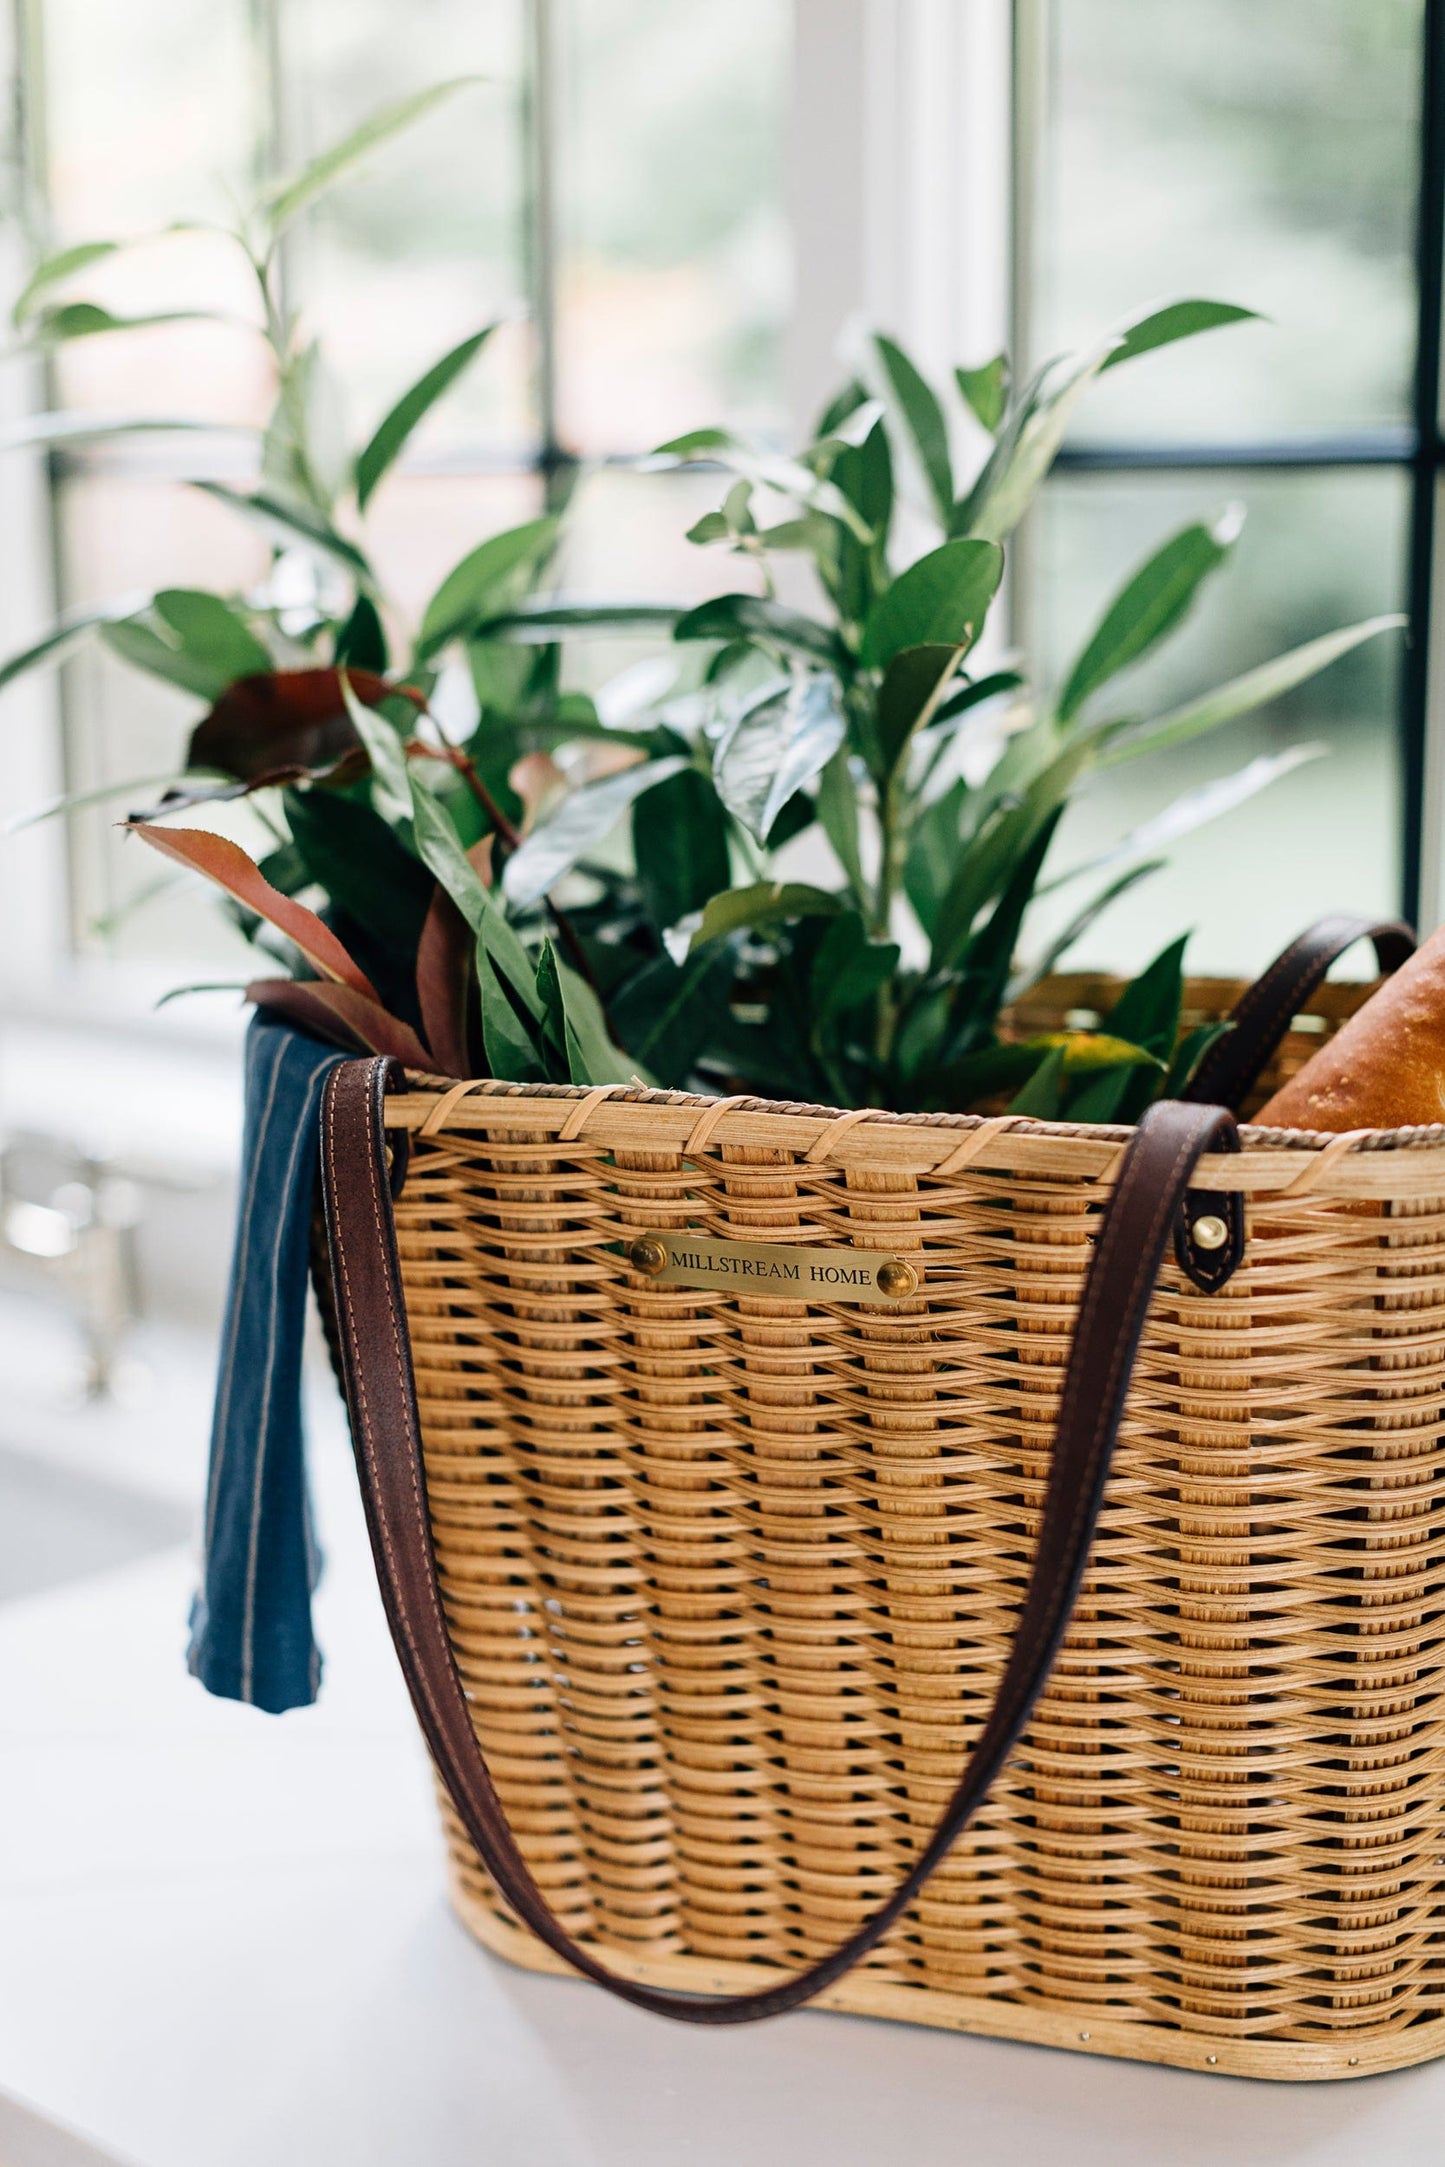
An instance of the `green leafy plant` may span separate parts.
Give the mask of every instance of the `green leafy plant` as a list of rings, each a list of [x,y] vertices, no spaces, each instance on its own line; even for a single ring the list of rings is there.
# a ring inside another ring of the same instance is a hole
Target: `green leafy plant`
[[[1014,386],[1004,356],[964,370],[942,396],[895,341],[879,335],[796,456],[709,428],[662,446],[655,464],[720,470],[722,499],[688,538],[739,563],[730,585],[698,608],[580,603],[543,589],[560,531],[555,515],[482,541],[441,582],[394,667],[398,626],[365,547],[365,511],[417,424],[485,347],[487,326],[432,365],[339,468],[321,455],[320,356],[281,302],[274,250],[284,225],[454,84],[387,110],[263,198],[234,236],[253,268],[279,389],[252,490],[198,483],[326,570],[314,610],[179,588],[63,626],[0,670],[0,683],[95,632],[130,662],[207,702],[172,790],[132,823],[149,844],[217,883],[270,967],[250,997],[313,1032],[445,1073],[588,1082],[646,1081],[917,1109],[1002,1105],[1049,1118],[1132,1120],[1156,1093],[1182,1089],[1209,1040],[1180,1034],[1183,941],[1172,942],[1093,1028],[1020,1039],[1010,1011],[1182,832],[1235,806],[1318,750],[1299,746],[1191,794],[1091,865],[1055,870],[1050,856],[1064,807],[1090,773],[1177,745],[1264,706],[1398,619],[1379,619],[1319,638],[1161,716],[1114,706],[1114,681],[1179,625],[1204,583],[1228,561],[1238,519],[1185,526],[1129,575],[1056,689],[1036,687],[1016,658],[971,668],[1004,572],[1004,546],[1038,490],[1088,387],[1108,369],[1248,316],[1229,304],[1190,299],[1150,313]],[[608,631],[668,643],[668,684],[628,710],[563,686],[565,642]],[[16,307],[17,321],[54,340],[123,330],[95,304],[53,296],[114,248],[99,242],[42,263]],[[259,866],[219,835],[167,825],[168,814],[244,795],[265,813],[276,844]],[[429,710],[439,671],[465,659],[474,720],[454,742]],[[1030,950],[1028,913],[1068,881],[1081,896],[1062,933]],[[932,545],[905,557],[899,513],[907,500],[934,523]],[[965,474],[955,448],[971,434],[987,448]],[[46,420],[56,442],[85,426],[63,414]]]

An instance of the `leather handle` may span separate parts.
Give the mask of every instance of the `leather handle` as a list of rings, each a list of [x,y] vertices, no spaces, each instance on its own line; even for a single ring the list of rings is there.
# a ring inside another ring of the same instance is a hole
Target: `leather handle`
[[[380,1057],[341,1064],[328,1079],[323,1113],[322,1177],[346,1391],[369,1530],[387,1615],[418,1720],[460,1817],[500,1895],[541,1941],[583,1975],[645,2010],[695,2023],[734,2024],[783,2013],[819,1993],[850,1969],[900,1917],[974,1815],[1026,1725],[1061,1644],[1084,1570],[1134,1361],[1163,1254],[1194,1166],[1207,1147],[1238,1149],[1236,1125],[1225,1109],[1164,1102],[1149,1109],[1127,1149],[1089,1266],[1065,1379],[1037,1545],[1011,1648],[995,1698],[935,1832],[886,1903],[835,1952],[790,1979],[737,1995],[705,1998],[649,1986],[613,1974],[557,1920],[515,1842],[477,1740],[442,1608],[427,1508],[423,1454],[387,1172],[384,1097],[400,1066]]]
[[[1389,974],[1402,965],[1416,949],[1414,930],[1401,921],[1375,921],[1363,916],[1340,914],[1320,919],[1285,949],[1240,999],[1230,1016],[1234,1028],[1209,1050],[1183,1095],[1193,1103],[1225,1105],[1237,1112],[1273,1056],[1294,1018],[1321,984],[1334,962],[1357,941],[1368,936],[1373,941],[1381,974]]]

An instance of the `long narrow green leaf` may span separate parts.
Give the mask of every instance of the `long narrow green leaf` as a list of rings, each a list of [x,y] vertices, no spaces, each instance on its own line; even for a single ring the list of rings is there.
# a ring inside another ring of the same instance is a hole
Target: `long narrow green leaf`
[[[58,665],[101,627],[132,616],[145,605],[148,598],[142,595],[130,595],[116,602],[65,614],[38,639],[0,663],[0,692],[32,669],[45,665]]]
[[[119,414],[94,412],[48,411],[34,414],[0,429],[0,453],[99,439],[115,435],[178,432],[255,439],[258,431],[246,425],[204,421],[185,417]]]
[[[370,153],[393,139],[458,91],[476,84],[482,78],[470,74],[441,82],[382,107],[289,178],[273,185],[262,197],[269,233],[276,237],[302,211],[363,162]]]
[[[1103,765],[1113,765],[1185,742],[1275,701],[1369,640],[1408,623],[1402,614],[1389,614],[1326,634],[1242,675],[1146,725],[1136,727],[1120,722],[1107,726],[1108,749],[1101,755]]]
[[[215,481],[200,480],[191,485],[255,521],[286,546],[299,539],[338,561],[353,575],[370,583],[371,569],[363,551],[340,534],[319,512],[260,490],[247,494]]]
[[[560,638],[592,632],[604,632],[633,637],[649,633],[670,634],[684,612],[672,603],[612,603],[569,602],[559,599],[526,603],[478,622],[473,631],[472,638],[548,646]]]
[[[545,517],[488,538],[458,563],[442,582],[425,608],[414,655],[418,664],[430,659],[453,639],[467,636],[482,629],[489,614],[494,615],[504,603],[515,597],[516,587],[540,565],[555,543],[559,525],[555,517]]]
[[[874,341],[891,397],[903,420],[940,519],[946,529],[952,516],[954,487],[946,418],[937,396],[907,354],[891,339],[879,333]]]
[[[766,882],[728,891],[710,900],[690,944],[693,950],[722,935],[745,928],[756,929],[802,917],[836,915],[844,906],[840,896],[807,884]]]
[[[1117,344],[1101,365],[1103,369],[1110,369],[1125,361],[1173,342],[1242,321],[1260,320],[1258,312],[1232,304],[1207,300],[1183,300],[1154,311],[1128,326]]]
[[[1182,620],[1206,577],[1222,564],[1239,530],[1241,519],[1228,514],[1211,528],[1195,523],[1178,532],[1136,570],[1114,598],[1070,672],[1058,702],[1059,720],[1069,722],[1094,691],[1143,655]]]
[[[567,793],[553,814],[529,835],[508,858],[502,881],[503,891],[514,908],[524,908],[540,900],[585,852],[604,839],[643,793],[685,770],[690,763],[682,756],[640,764]]]
[[[124,244],[114,240],[97,240],[71,246],[40,259],[12,306],[12,322],[17,328],[23,325],[38,300],[55,285],[96,263],[118,252]]]
[[[364,510],[377,485],[394,463],[417,425],[462,374],[499,326],[494,322],[477,331],[442,357],[393,405],[355,461],[354,475],[357,507]]]

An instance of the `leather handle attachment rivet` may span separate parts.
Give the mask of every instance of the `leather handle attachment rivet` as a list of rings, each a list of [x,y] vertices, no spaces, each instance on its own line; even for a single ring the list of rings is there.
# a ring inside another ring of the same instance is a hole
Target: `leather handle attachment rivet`
[[[1230,1238],[1230,1229],[1225,1219],[1220,1215],[1205,1213],[1193,1221],[1191,1231],[1192,1239],[1197,1246],[1207,1251],[1215,1251],[1224,1247]]]

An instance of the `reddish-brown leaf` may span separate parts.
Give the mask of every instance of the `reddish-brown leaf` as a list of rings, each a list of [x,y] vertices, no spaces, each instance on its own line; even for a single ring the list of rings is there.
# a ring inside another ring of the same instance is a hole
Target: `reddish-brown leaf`
[[[475,935],[450,895],[438,883],[425,921],[417,952],[416,981],[418,1000],[426,1037],[440,1072],[460,1079],[471,1074],[467,1045],[467,1016],[471,996]]]
[[[375,988],[338,939],[314,912],[280,893],[264,877],[254,862],[234,842],[205,830],[167,828],[138,824],[131,829],[153,848],[212,880],[292,940],[316,969],[380,1006]]]
[[[191,736],[188,759],[190,767],[216,769],[249,782],[285,767],[305,771],[325,767],[360,746],[342,694],[339,671],[332,667],[256,674],[230,685]],[[422,696],[411,687],[391,684],[373,672],[351,669],[345,674],[358,702],[372,709],[396,692],[422,707]]]
[[[429,1074],[438,1073],[436,1063],[408,1024],[350,987],[328,982],[279,979],[252,982],[246,989],[247,998],[264,1010],[281,1015],[320,1037],[354,1051],[384,1054],[402,1061],[408,1068]]]

